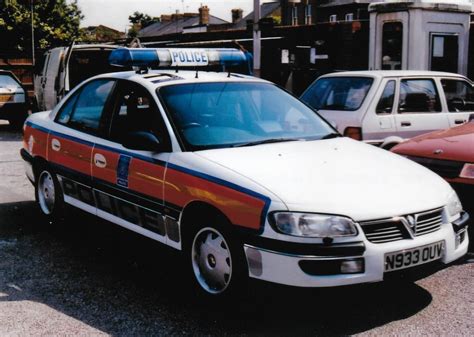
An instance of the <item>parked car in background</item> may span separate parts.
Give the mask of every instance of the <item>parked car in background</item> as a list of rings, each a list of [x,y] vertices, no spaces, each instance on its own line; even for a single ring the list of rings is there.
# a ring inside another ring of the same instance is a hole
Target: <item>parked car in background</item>
[[[464,125],[449,129],[430,133],[420,136],[414,138],[398,145],[391,150],[394,152],[400,154],[430,169],[450,182],[458,192],[465,206],[470,210],[474,210],[474,119]]]
[[[28,107],[26,90],[16,76],[11,71],[0,70],[0,119],[8,120],[12,127],[16,128],[20,128],[28,115]]]
[[[384,147],[388,149],[405,140],[421,134],[436,130],[449,128],[467,122],[474,111],[474,92],[473,83],[465,77],[457,74],[450,73],[423,71],[352,71],[328,74],[320,77],[302,94],[301,99],[319,112],[322,116],[336,124],[339,131],[346,136]]]
[[[119,46],[112,45],[90,44],[76,45],[74,44],[68,47],[58,47],[47,51],[44,56],[44,61],[40,66],[35,75],[34,83],[35,87],[35,110],[40,111],[51,110],[67,93],[84,80],[99,74],[123,70],[109,64],[108,59],[111,52]]]

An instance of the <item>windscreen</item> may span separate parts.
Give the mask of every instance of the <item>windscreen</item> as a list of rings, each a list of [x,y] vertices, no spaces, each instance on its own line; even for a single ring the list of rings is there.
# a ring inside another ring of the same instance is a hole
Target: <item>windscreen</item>
[[[321,78],[311,85],[301,98],[305,102],[317,110],[329,110],[352,111],[359,109],[363,102],[372,84],[373,79],[364,77],[332,77],[330,78]]]
[[[266,142],[321,139],[335,132],[328,124],[311,109],[291,95],[271,84],[244,82],[227,82],[223,83],[203,83],[172,85],[160,88],[158,92],[181,138],[190,149],[194,150],[238,146],[248,146]]]
[[[18,82],[8,74],[0,74],[0,88],[17,88],[20,86]]]

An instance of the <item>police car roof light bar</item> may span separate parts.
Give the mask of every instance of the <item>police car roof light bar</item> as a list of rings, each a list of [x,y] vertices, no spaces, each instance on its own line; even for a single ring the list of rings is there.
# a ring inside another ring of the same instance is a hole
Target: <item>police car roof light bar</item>
[[[242,65],[248,63],[247,57],[244,52],[237,49],[227,48],[208,49],[188,48],[119,48],[111,52],[108,60],[111,65],[122,67],[136,67],[141,69],[156,68],[203,67],[217,65],[225,67]]]

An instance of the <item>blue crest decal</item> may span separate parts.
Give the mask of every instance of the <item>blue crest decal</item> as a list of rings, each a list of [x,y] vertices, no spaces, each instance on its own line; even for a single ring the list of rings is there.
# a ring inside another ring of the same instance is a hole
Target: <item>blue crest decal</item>
[[[117,185],[119,185],[128,188],[128,183],[129,167],[131,159],[131,157],[130,156],[120,155],[119,160],[117,167]]]

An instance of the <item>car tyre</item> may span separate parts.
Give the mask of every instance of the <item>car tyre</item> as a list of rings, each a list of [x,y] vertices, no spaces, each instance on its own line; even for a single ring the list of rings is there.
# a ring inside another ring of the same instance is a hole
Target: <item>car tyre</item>
[[[244,252],[243,245],[238,239],[232,237],[229,228],[230,223],[224,217],[217,217],[212,221],[201,223],[194,227],[185,243],[185,251],[191,275],[199,297],[209,300],[219,301],[225,299],[233,299],[240,295],[245,295],[248,278],[248,270]]]
[[[37,170],[35,182],[35,197],[39,207],[42,216],[50,223],[56,223],[61,221],[64,219],[65,211],[64,212],[65,206],[64,199],[60,184],[55,174],[47,167],[42,167]]]

